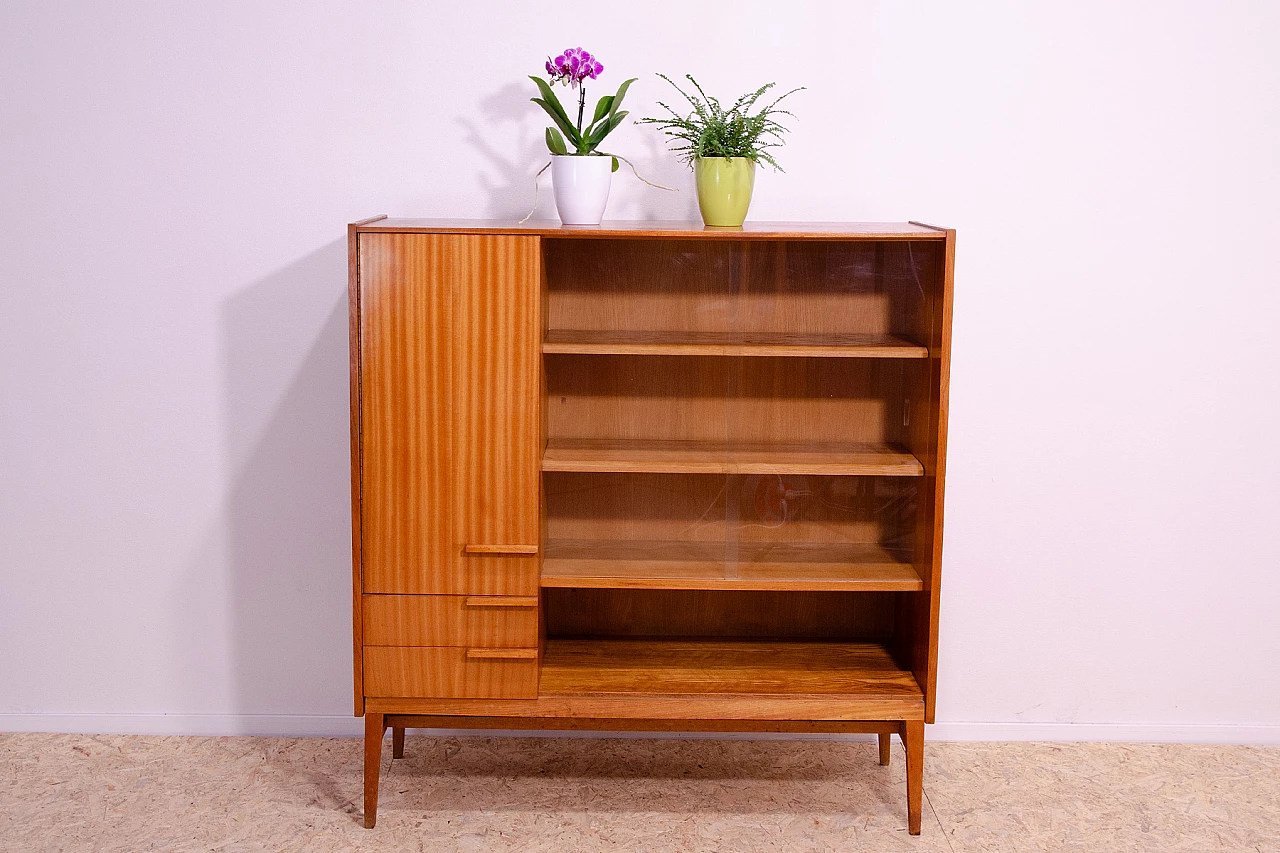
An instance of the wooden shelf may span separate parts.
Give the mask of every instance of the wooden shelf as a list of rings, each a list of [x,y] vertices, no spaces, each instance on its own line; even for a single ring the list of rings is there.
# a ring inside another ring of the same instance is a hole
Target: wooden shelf
[[[547,332],[542,349],[547,354],[798,357],[928,358],[928,348],[891,335],[761,333],[553,330]]]
[[[732,546],[724,542],[584,540],[551,540],[545,546],[541,580],[541,587],[632,589],[767,590],[808,591],[920,591],[924,586],[913,565],[879,545],[843,543],[774,543],[742,542]]]
[[[543,455],[542,471],[558,472],[761,474],[801,474],[867,476],[923,476],[923,467],[913,455],[897,447],[881,444],[732,444],[708,441],[681,441],[566,439],[549,439]]]
[[[547,638],[539,690],[539,697],[631,696],[636,697],[705,697],[732,694],[781,697],[820,696],[866,697],[918,701],[922,692],[911,673],[902,669],[883,644],[873,643],[646,638],[640,639],[577,639]]]

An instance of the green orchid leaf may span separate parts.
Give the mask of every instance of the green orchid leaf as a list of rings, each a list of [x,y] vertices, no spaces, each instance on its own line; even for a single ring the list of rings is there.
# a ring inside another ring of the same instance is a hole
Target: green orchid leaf
[[[591,122],[592,126],[603,118],[610,112],[615,96],[607,95],[600,99],[595,109],[595,112]]]
[[[611,172],[616,172],[619,168],[619,161],[616,156],[611,158],[612,163],[611,168]]]
[[[609,111],[609,117],[612,119],[617,112],[630,85],[639,78],[631,78],[624,81],[620,86],[616,94],[613,96]]]
[[[566,144],[560,133],[555,128],[549,127],[546,130],[545,137],[548,148],[552,154],[559,155],[567,155],[567,149]]]
[[[607,119],[586,138],[586,142],[593,148],[597,145],[614,129],[622,122],[629,113],[625,110]]]
[[[569,141],[576,145],[579,135],[574,123],[570,120],[569,115],[549,84],[545,81],[535,76],[530,75],[529,79],[533,80],[540,90],[541,98],[532,98],[533,103],[538,103],[564,132]]]
[[[556,112],[549,103],[540,98],[533,98],[529,100],[542,106],[564,134],[567,140],[576,148],[581,147],[582,140],[580,138],[576,129],[565,116]]]
[[[568,115],[552,88],[547,82],[536,76],[529,75],[529,78],[538,86],[541,97],[550,104],[553,105],[555,110],[563,117],[567,119]]]

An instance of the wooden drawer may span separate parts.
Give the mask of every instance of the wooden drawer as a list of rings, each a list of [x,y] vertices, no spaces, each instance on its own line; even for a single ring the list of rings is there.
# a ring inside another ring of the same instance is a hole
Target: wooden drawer
[[[366,696],[389,698],[487,698],[502,699],[537,698],[539,668],[536,649],[457,647],[416,647],[364,646],[364,688]]]
[[[380,595],[363,595],[364,644],[372,646],[455,646],[517,648],[536,648],[538,644],[538,596]]]
[[[415,562],[406,560],[388,561],[372,556],[365,559],[363,566],[362,590],[364,594],[447,595],[485,595],[530,596],[538,594],[540,587],[540,561],[536,555],[505,555],[481,552],[471,553],[460,550],[452,559]]]

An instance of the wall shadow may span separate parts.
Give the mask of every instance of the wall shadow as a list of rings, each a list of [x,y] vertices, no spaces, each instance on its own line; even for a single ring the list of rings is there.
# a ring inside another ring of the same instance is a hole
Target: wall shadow
[[[501,151],[490,142],[491,137],[506,139],[509,134],[508,125],[520,125],[527,119],[530,110],[537,111],[538,107],[530,102],[532,83],[511,83],[480,99],[478,103],[482,119],[479,123],[462,117],[459,121],[465,131],[464,140],[483,156],[488,166],[478,173],[479,182],[487,197],[484,207],[485,217],[522,220],[534,207],[535,198],[534,175],[550,160],[543,139],[526,134],[508,151]],[[556,219],[556,214],[551,195],[550,169],[540,177],[534,219]]]
[[[532,220],[557,220],[549,169],[541,175],[535,195],[535,174],[550,161],[541,128],[550,121],[530,99],[536,93],[531,82],[509,84],[478,100],[482,120],[458,119],[465,131],[464,140],[482,156],[488,165],[477,174],[487,199],[483,209],[486,217],[520,220],[533,211]],[[640,134],[639,151],[634,143],[614,152],[628,158],[648,181],[678,190],[673,192],[650,187],[638,180],[625,162],[613,176],[613,188],[605,216],[610,219],[698,219],[698,212],[690,169],[679,162],[662,144],[662,137],[656,131]],[[537,116],[537,132],[524,133],[514,145],[495,146],[490,139],[509,139],[509,125],[522,126],[531,114]],[[588,111],[607,90],[589,92]],[[627,191],[619,192],[621,186],[627,186]]]
[[[350,714],[351,649],[348,346],[346,285],[347,261],[345,238],[328,244],[228,299],[221,308],[227,453],[236,471],[224,517],[225,567],[228,575],[233,674],[238,714],[323,715]]]

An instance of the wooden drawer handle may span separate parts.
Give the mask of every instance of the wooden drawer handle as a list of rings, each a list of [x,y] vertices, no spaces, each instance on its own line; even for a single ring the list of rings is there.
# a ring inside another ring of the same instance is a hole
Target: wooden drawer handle
[[[537,596],[468,596],[465,600],[465,606],[480,608],[534,608],[538,606],[539,600]]]
[[[464,546],[464,553],[480,555],[536,555],[540,548],[536,545],[497,545],[469,544]]]
[[[502,649],[498,648],[486,649],[478,649],[472,648],[467,650],[466,659],[506,659],[535,660],[538,655],[538,649]]]

